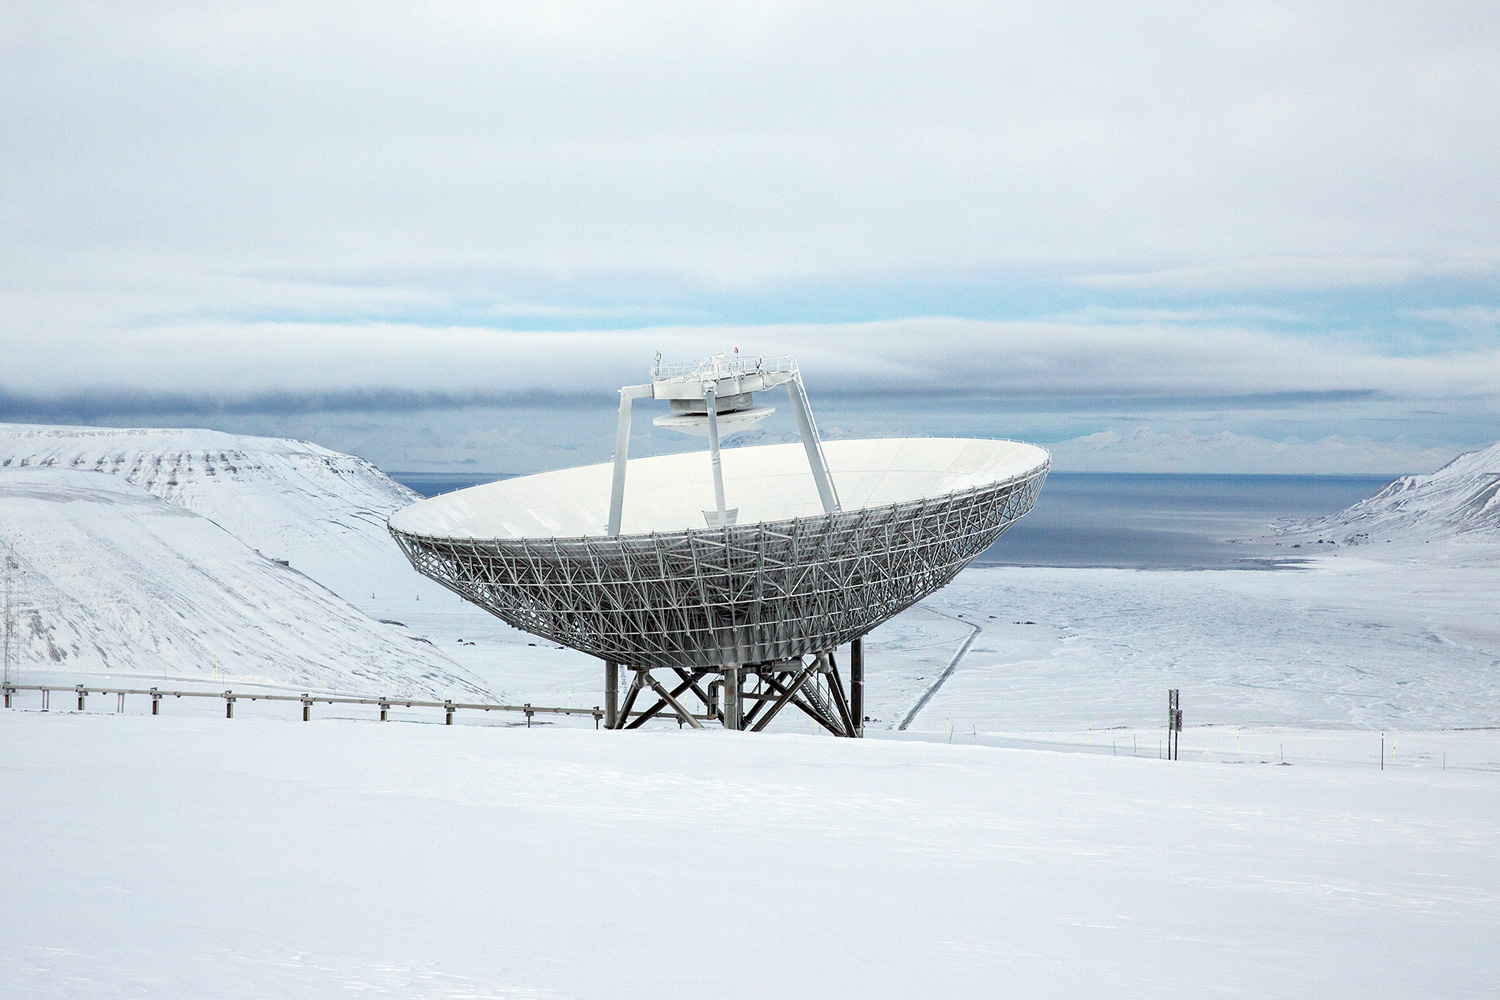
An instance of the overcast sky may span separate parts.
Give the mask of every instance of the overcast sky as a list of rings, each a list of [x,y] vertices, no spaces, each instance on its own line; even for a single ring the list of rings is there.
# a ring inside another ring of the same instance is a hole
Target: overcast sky
[[[127,424],[184,423],[310,437],[393,467],[530,471],[569,459],[607,459],[613,388],[642,379],[654,351],[681,358],[727,348],[796,354],[829,433],[963,433],[1034,438],[1055,448],[1058,468],[1390,472],[1430,468],[1458,449],[1500,439],[1500,5],[1486,4],[849,4],[223,5],[3,4],[0,27],[0,419]]]

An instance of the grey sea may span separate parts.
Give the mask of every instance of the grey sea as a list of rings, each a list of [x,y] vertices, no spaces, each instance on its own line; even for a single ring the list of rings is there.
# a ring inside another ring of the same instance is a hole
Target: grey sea
[[[1378,491],[1396,475],[1320,476],[1294,475],[1117,474],[1053,472],[1049,477],[1035,508],[976,561],[985,565],[1175,569],[1271,569],[1296,565],[1295,551],[1262,541],[1278,519],[1317,517],[1332,514]],[[508,477],[497,473],[392,473],[394,478],[426,497]]]

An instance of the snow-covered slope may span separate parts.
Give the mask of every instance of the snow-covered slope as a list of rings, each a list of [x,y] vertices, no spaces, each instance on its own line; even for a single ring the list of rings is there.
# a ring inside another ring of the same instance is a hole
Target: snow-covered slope
[[[353,603],[385,600],[396,589],[408,602],[418,594],[439,598],[447,593],[413,571],[384,529],[388,514],[420,498],[363,460],[302,441],[244,436],[198,429],[126,429],[0,424],[0,470],[54,468],[111,473],[174,505],[201,514],[268,558],[282,559]]]
[[[1421,541],[1450,538],[1500,543],[1500,442],[1487,448],[1463,454],[1430,475],[1408,476],[1397,479],[1378,493],[1330,517],[1285,525],[1287,531],[1295,533],[1318,533],[1342,544],[1393,541]]]
[[[301,573],[263,557],[208,519],[156,498],[120,477],[47,468],[0,471],[0,556],[14,561],[7,573],[0,560],[0,600],[8,604],[13,629],[12,660],[23,681],[108,674],[120,682],[132,679],[238,682],[374,693],[487,694],[452,660],[400,629],[370,619]]]
[[[0,858],[0,985],[13,998],[241,997],[434,1000],[935,998],[1408,1000],[1494,997],[1500,917],[1500,774],[1412,765],[1381,771],[1373,752],[1357,765],[1231,766],[1140,758],[714,731],[600,733],[500,727],[265,721],[253,707],[234,720],[180,718],[0,712]],[[736,864],[670,867],[727,843]]]

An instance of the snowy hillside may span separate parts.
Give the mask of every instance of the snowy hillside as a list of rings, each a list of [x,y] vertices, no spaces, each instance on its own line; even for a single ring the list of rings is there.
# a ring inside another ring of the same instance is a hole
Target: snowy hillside
[[[1463,454],[1430,475],[1408,476],[1397,479],[1378,493],[1330,517],[1286,525],[1284,530],[1293,533],[1318,533],[1344,545],[1391,541],[1424,541],[1445,538],[1500,542],[1500,442],[1487,448]]]
[[[397,589],[408,602],[418,594],[438,599],[447,593],[413,571],[385,531],[385,520],[391,512],[420,498],[363,460],[302,441],[244,436],[196,429],[127,429],[0,424],[0,470],[51,468],[111,473],[167,502],[202,515],[269,558],[282,559],[351,602],[385,601]]]
[[[162,501],[120,477],[50,468],[0,471],[0,551],[14,562],[0,588],[13,624],[12,661],[23,683],[108,675],[118,682],[137,680],[227,681],[375,693],[484,694],[483,688],[433,647],[392,626],[368,618],[300,572],[261,556],[208,519]]]

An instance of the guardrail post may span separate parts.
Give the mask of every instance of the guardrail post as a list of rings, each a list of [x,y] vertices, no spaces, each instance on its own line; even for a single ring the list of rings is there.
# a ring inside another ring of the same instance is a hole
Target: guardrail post
[[[41,710],[44,712],[49,711],[50,695],[50,689],[45,687],[41,688],[42,700],[42,706]]]
[[[312,702],[310,697],[304,693],[301,699],[303,711],[303,722],[310,721],[310,710]]]
[[[156,687],[151,688],[152,706],[152,715],[155,716],[159,715],[161,695]]]
[[[119,691],[117,697],[117,714],[122,714],[124,710],[125,695],[124,691]]]
[[[381,700],[379,703],[380,713],[380,721],[385,722],[388,718],[389,702],[385,700]]]
[[[83,685],[76,685],[77,697],[77,707],[80,712],[84,710],[85,706],[85,696],[87,692]]]
[[[451,701],[445,701],[444,705],[446,718],[445,719],[445,725],[451,726],[453,723],[454,707]]]
[[[600,728],[600,724],[603,717],[603,713],[597,705],[592,713],[596,723],[596,730]]]
[[[233,718],[233,708],[235,699],[231,691],[227,691],[223,694],[226,701],[226,718]]]
[[[12,708],[12,703],[13,689],[9,685],[5,685],[3,690],[4,702],[4,708]]]
[[[526,716],[527,729],[531,727],[531,722],[533,714],[530,704],[528,703],[523,706],[523,710]]]

